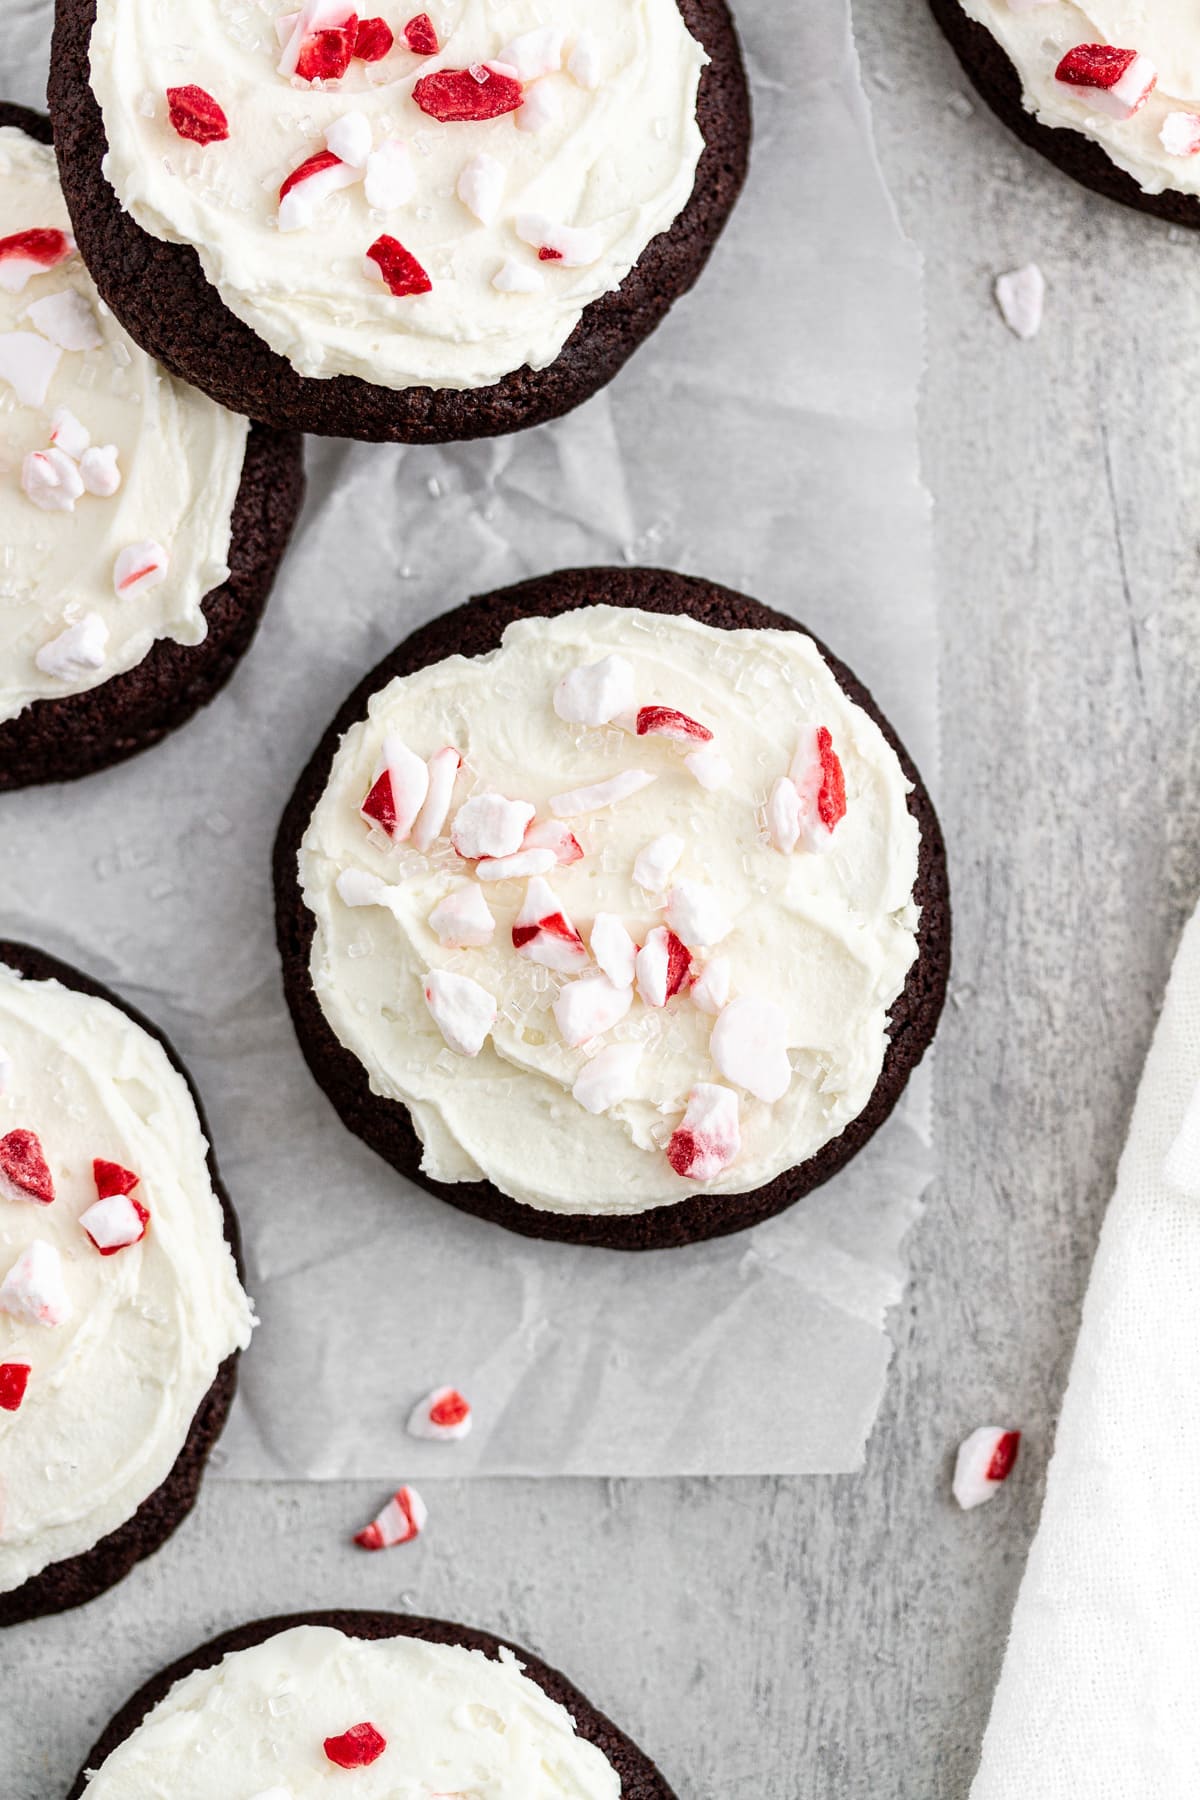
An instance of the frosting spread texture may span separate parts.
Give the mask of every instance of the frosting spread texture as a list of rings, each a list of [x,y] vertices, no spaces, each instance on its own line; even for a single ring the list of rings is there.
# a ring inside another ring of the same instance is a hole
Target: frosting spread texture
[[[104,169],[122,204],[143,228],[164,241],[193,245],[224,304],[305,377],[354,375],[385,387],[477,388],[526,365],[538,370],[553,362],[588,304],[619,285],[654,236],[670,227],[690,196],[703,143],[696,120],[697,85],[707,56],[687,31],[674,0],[559,0],[549,25],[537,0],[448,0],[434,11],[436,52],[410,50],[397,15],[387,21],[392,46],[373,62],[357,57],[335,79],[283,73],[295,9],[284,0],[255,7],[218,0],[98,0],[90,66],[110,148]],[[436,117],[438,76],[502,97],[516,81],[521,105],[490,118]],[[172,125],[167,90],[200,88],[227,122],[227,138],[192,142]],[[306,13],[343,17],[349,8],[326,5]]]
[[[5,1151],[37,1137],[55,1197],[44,1204],[0,1180],[0,1366],[29,1370],[17,1409],[0,1408],[0,1591],[11,1590],[52,1563],[87,1551],[126,1520],[165,1479],[182,1448],[195,1412],[224,1358],[249,1342],[253,1319],[223,1232],[223,1215],[209,1178],[205,1143],[190,1092],[160,1044],[112,1004],[52,982],[25,980],[0,965],[0,1169],[7,1166]],[[150,1215],[144,1237],[102,1255],[97,1245],[112,1235],[92,1210],[97,1206],[96,1158],[138,1178],[132,1194]],[[59,1291],[54,1324],[36,1319],[9,1271],[29,1266],[31,1253],[44,1290],[47,1267]]]
[[[53,151],[11,127],[0,129],[0,450],[0,720],[16,717],[32,702],[84,692],[139,664],[158,638],[194,645],[206,636],[202,602],[227,576],[231,518],[241,476],[248,424],[170,376],[135,346],[101,302],[72,244]],[[61,257],[44,267],[20,254],[29,233],[36,249],[52,237],[63,240]]]
[[[557,1213],[633,1213],[679,1201],[695,1191],[746,1192],[809,1158],[862,1111],[878,1080],[888,1043],[888,1013],[916,956],[918,836],[899,762],[877,726],[845,695],[810,639],[797,631],[716,630],[691,619],[600,605],[510,625],[499,650],[473,660],[455,656],[388,684],[342,741],[299,851],[300,882],[315,923],[310,965],[313,988],[332,1030],[366,1069],[373,1091],[410,1108],[429,1176],[449,1182],[487,1178],[512,1199]],[[800,828],[805,805],[830,791],[817,742],[824,731],[844,785],[844,814],[815,849]],[[436,799],[444,819],[431,839],[420,814],[409,839],[399,842],[378,824],[381,766],[400,809]],[[796,788],[781,852],[775,810],[799,745],[815,757],[808,798]],[[450,792],[419,764],[448,750],[463,757]],[[681,1174],[680,1131],[712,1150]],[[555,707],[565,710],[606,723],[568,722]]]

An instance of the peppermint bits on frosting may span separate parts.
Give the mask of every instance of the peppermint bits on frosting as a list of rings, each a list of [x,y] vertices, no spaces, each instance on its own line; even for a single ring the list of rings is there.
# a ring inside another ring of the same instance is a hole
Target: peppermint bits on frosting
[[[473,1057],[478,1055],[491,1032],[498,1014],[494,997],[480,984],[469,977],[445,970],[433,969],[426,975],[423,992],[428,1010],[450,1050],[459,1055]]]
[[[373,1724],[364,1721],[356,1724],[337,1736],[327,1737],[324,1741],[324,1751],[328,1760],[343,1769],[353,1769],[368,1766],[378,1760],[387,1748],[386,1740]]]
[[[1133,117],[1144,105],[1157,84],[1157,71],[1150,59],[1135,50],[1104,44],[1086,43],[1075,46],[1061,60],[1055,72],[1055,81],[1090,108],[1123,122]]]
[[[372,785],[362,804],[361,811],[369,823],[378,827],[395,842],[403,842],[408,839],[425,803],[429,790],[430,772],[426,763],[413,753],[403,741],[393,734],[387,734]]]
[[[588,964],[588,952],[578,931],[563,910],[547,881],[540,876],[528,881],[525,899],[512,927],[512,944],[519,956],[561,973],[576,973]]]
[[[170,124],[180,137],[203,146],[227,140],[230,134],[226,114],[214,97],[203,88],[195,85],[185,85],[166,89]]]
[[[93,1176],[98,1198],[80,1217],[80,1224],[101,1256],[110,1256],[139,1242],[145,1236],[150,1220],[150,1212],[131,1191],[139,1185],[139,1175],[121,1165],[104,1159],[94,1159]]]
[[[429,14],[422,12],[409,19],[403,28],[403,34],[409,51],[417,55],[428,56],[437,54],[440,48],[437,33]]]
[[[418,259],[393,236],[383,233],[370,247],[366,253],[367,262],[379,275],[394,297],[403,298],[427,293],[432,290],[432,281]]]
[[[17,1362],[0,1363],[0,1411],[16,1412],[22,1405],[32,1371],[31,1365]]]
[[[66,1322],[72,1311],[59,1252],[44,1240],[35,1238],[12,1265],[0,1283],[0,1313],[6,1313],[22,1322],[52,1328]]]
[[[32,277],[43,274],[75,254],[74,240],[65,232],[57,228],[34,227],[0,238],[0,289],[10,293],[21,293]]]
[[[609,654],[592,664],[577,666],[561,679],[554,690],[553,705],[557,716],[566,722],[595,727],[604,725],[633,710],[636,698],[635,672],[628,660],[618,654]]]
[[[119,553],[115,561],[113,579],[114,589],[119,599],[132,599],[157,586],[166,579],[169,566],[169,554],[162,545],[153,540],[146,540],[128,546]]]
[[[738,1156],[741,1142],[737,1096],[728,1088],[713,1083],[699,1083],[692,1089],[682,1121],[669,1140],[666,1157],[677,1175],[696,1182],[708,1182],[720,1175]]]
[[[26,1201],[49,1206],[55,1199],[54,1181],[39,1138],[32,1130],[18,1128],[7,1133],[0,1141],[0,1198],[12,1201]]]
[[[412,98],[423,112],[442,123],[467,122],[489,120],[517,110],[523,104],[524,92],[522,83],[512,74],[489,65],[474,65],[468,69],[445,69],[421,78],[413,87]]]

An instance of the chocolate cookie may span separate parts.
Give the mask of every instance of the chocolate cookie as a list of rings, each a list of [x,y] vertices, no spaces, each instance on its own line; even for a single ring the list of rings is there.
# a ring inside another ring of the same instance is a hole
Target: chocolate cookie
[[[1015,135],[1079,184],[1108,198],[1177,225],[1200,226],[1200,201],[1196,196],[1169,190],[1156,194],[1145,193],[1135,179],[1112,162],[1100,145],[1070,127],[1054,128],[1043,123],[1024,106],[1020,76],[1003,48],[983,25],[967,16],[958,0],[930,0],[931,10],[970,81],[984,101]]]
[[[166,1480],[142,1502],[135,1515],[84,1553],[50,1565],[15,1589],[0,1594],[0,1628],[66,1610],[90,1601],[123,1579],[136,1563],[155,1552],[187,1517],[195,1502],[207,1459],[223,1428],[237,1387],[237,1353],[224,1360],[196,1413],[183,1446]],[[96,981],[32,946],[0,939],[0,962],[34,981],[54,979],[66,987],[103,1000],[120,1010],[161,1046],[187,1084],[209,1149],[207,1161],[213,1188],[223,1209],[225,1238],[231,1247],[240,1278],[243,1274],[238,1220],[218,1169],[200,1097],[187,1070],[165,1035],[137,1010]]]
[[[88,775],[151,746],[185,722],[224,686],[254,636],[302,500],[304,487],[301,438],[297,434],[254,426],[250,432],[233,515],[228,579],[204,598],[207,637],[197,646],[160,638],[137,666],[80,694],[36,701],[15,718],[0,722],[0,792]],[[49,121],[26,109],[0,103],[0,126],[15,126],[42,143],[51,142]]]
[[[705,143],[691,198],[670,229],[654,238],[619,288],[592,302],[556,359],[545,369],[519,368],[491,386],[472,389],[386,388],[346,374],[320,380],[301,376],[225,306],[204,275],[195,249],[152,238],[126,213],[100,170],[107,146],[101,112],[90,87],[88,51],[96,0],[57,0],[48,94],[63,185],[79,246],[100,292],[132,337],[175,373],[231,408],[267,424],[373,441],[444,442],[509,433],[555,418],[579,405],[608,382],[699,276],[745,179],[750,136],[749,98],[736,33],[724,0],[677,0],[684,21],[712,58],[701,79],[697,118]]]
[[[907,804],[921,831],[915,901],[921,908],[917,958],[891,1011],[890,1043],[877,1084],[864,1110],[817,1154],[765,1186],[742,1194],[704,1193],[630,1216],[563,1215],[540,1210],[511,1199],[488,1181],[443,1183],[420,1171],[421,1145],[405,1106],[372,1093],[364,1066],[335,1036],[313,990],[308,969],[316,922],[301,897],[297,860],[301,840],[324,789],[341,736],[365,714],[369,698],[392,680],[457,653],[471,658],[496,649],[508,624],[527,615],[549,617],[595,602],[691,617],[712,627],[802,631],[797,622],[745,596],[708,582],[658,569],[577,569],[539,577],[468,602],[418,630],[367,675],[345,702],[313,754],[283,814],[274,852],[277,934],[282,960],[285,992],[305,1059],[346,1125],[404,1175],[457,1207],[530,1236],[621,1250],[665,1249],[744,1229],[780,1212],[844,1167],[888,1117],[933,1036],[943,1005],[950,963],[950,905],[944,844],[932,803],[911,760],[867,691],[837,659],[817,645],[845,694],[879,725],[913,787]]]
[[[348,1636],[376,1640],[403,1636],[480,1651],[494,1661],[501,1647],[512,1651],[531,1680],[571,1714],[579,1737],[597,1746],[620,1776],[622,1800],[676,1800],[673,1791],[651,1760],[609,1719],[593,1707],[566,1677],[523,1649],[489,1633],[448,1622],[386,1612],[329,1610],[268,1618],[231,1629],[189,1654],[150,1679],[118,1712],[93,1747],[66,1800],[79,1800],[85,1791],[87,1771],[97,1769],[185,1675],[215,1666],[228,1654],[253,1647],[286,1630],[305,1625],[335,1628]]]

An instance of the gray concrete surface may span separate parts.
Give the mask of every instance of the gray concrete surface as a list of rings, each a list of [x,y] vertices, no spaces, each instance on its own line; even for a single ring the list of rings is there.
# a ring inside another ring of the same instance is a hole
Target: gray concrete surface
[[[923,426],[926,475],[938,501],[946,758],[941,802],[957,886],[957,980],[936,1074],[941,1177],[911,1248],[913,1269],[887,1401],[862,1475],[838,1480],[429,1483],[438,1553],[390,1560],[384,1572],[343,1545],[347,1525],[372,1510],[377,1491],[350,1486],[257,1488],[211,1483],[187,1528],[104,1605],[0,1639],[0,1800],[58,1800],[94,1733],[131,1686],[203,1635],[261,1610],[390,1602],[457,1614],[513,1634],[566,1668],[658,1756],[684,1800],[957,1800],[967,1792],[1027,1545],[1094,1242],[1174,940],[1200,885],[1196,487],[1200,463],[1198,242],[1083,195],[961,102],[964,84],[919,1],[857,0],[863,55],[884,160],[904,221],[928,256],[929,368]],[[950,1452],[964,1430],[991,1416],[1024,1426],[1027,1449],[1011,1489],[986,1511],[963,1517],[946,1500]],[[1034,256],[1051,283],[1045,331],[1021,346],[1000,325],[989,298],[992,275]],[[201,1602],[180,1609],[181,1577],[203,1559]]]

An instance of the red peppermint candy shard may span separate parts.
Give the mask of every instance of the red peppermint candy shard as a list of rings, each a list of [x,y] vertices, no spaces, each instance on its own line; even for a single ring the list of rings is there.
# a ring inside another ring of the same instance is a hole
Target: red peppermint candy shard
[[[538,251],[538,259],[541,261],[549,261],[562,260],[562,251],[548,246],[541,246]]]
[[[390,773],[386,768],[377,779],[363,802],[360,810],[365,817],[389,835],[394,831],[397,816]]]
[[[713,734],[708,728],[676,709],[658,706],[642,707],[637,714],[636,729],[638,736],[651,735],[661,735],[680,742],[692,744],[711,742]]]
[[[227,140],[230,134],[226,114],[216,100],[204,89],[195,85],[185,85],[166,89],[170,121],[176,132],[183,138],[201,145]]]
[[[313,154],[287,176],[279,190],[279,200],[282,201],[295,187],[327,169],[340,165],[342,159],[330,150],[326,149]]]
[[[354,1725],[340,1735],[328,1737],[324,1741],[324,1751],[329,1760],[344,1770],[367,1766],[375,1762],[387,1747],[386,1740],[373,1724],[365,1721]]]
[[[461,122],[485,120],[518,110],[523,103],[524,91],[521,82],[514,77],[497,73],[484,67],[481,81],[469,70],[442,70],[422,78],[414,85],[413,98],[422,111],[441,122]]]
[[[137,1174],[114,1162],[98,1158],[93,1160],[93,1175],[99,1199],[128,1195],[141,1179]]]
[[[29,1130],[15,1129],[0,1139],[0,1194],[12,1199],[33,1201],[45,1205],[52,1203],[55,1197],[53,1180],[37,1135]]]
[[[378,266],[386,284],[393,295],[403,297],[431,292],[432,283],[427,273],[415,257],[392,236],[385,234],[379,237],[366,253],[367,257]]]
[[[1055,70],[1058,83],[1080,91],[1079,97],[1096,110],[1122,121],[1129,119],[1142,107],[1157,83],[1157,71],[1149,58],[1137,51],[1104,44],[1081,44],[1069,50]]]
[[[817,728],[817,741],[822,777],[817,802],[818,817],[830,831],[845,816],[847,808],[844,774],[840,760],[833,748],[832,736],[825,726]]]
[[[352,13],[341,26],[319,30],[305,40],[300,49],[295,72],[300,79],[307,82],[337,80],[344,76],[355,53],[358,28],[357,16]]]
[[[535,876],[528,881],[525,899],[512,927],[513,948],[528,960],[563,973],[576,972],[588,963],[588,952],[578,931],[562,910],[552,889],[543,877]]]
[[[737,1098],[733,1091],[716,1084],[701,1083],[692,1089],[683,1119],[668,1143],[667,1156],[672,1168],[680,1177],[702,1182],[714,1179],[735,1159],[740,1149],[740,1133]]]
[[[1017,1459],[1021,1438],[1021,1431],[1009,1430],[1004,1432],[996,1446],[986,1474],[988,1480],[997,1483],[1002,1482],[1008,1477]]]
[[[970,1433],[959,1447],[956,1458],[952,1488],[954,1498],[964,1510],[972,1509],[991,1500],[1012,1471],[1017,1459],[1021,1438],[1021,1431],[995,1426],[983,1426]]]
[[[452,1427],[461,1423],[470,1413],[469,1402],[456,1390],[452,1390],[449,1394],[438,1400],[430,1409],[429,1415],[431,1423],[440,1427]]]
[[[19,1363],[2,1363],[0,1367],[0,1410],[16,1412],[22,1404],[31,1372],[31,1365]]]
[[[370,63],[379,61],[390,52],[394,43],[394,34],[383,18],[359,19],[355,40],[353,55],[357,59]]]
[[[440,47],[435,27],[427,13],[420,13],[409,20],[403,28],[404,34],[409,50],[416,54],[423,55],[436,54]]]
[[[0,287],[12,292],[20,292],[31,276],[45,272],[73,254],[74,244],[67,234],[56,228],[30,228],[0,239]]]
[[[416,1490],[407,1486],[401,1486],[373,1521],[354,1536],[354,1542],[364,1549],[376,1551],[412,1541],[420,1534],[427,1521],[427,1509]]]
[[[80,1224],[100,1255],[107,1258],[139,1242],[145,1237],[150,1218],[149,1210],[129,1193],[119,1193],[97,1201],[80,1216]]]

